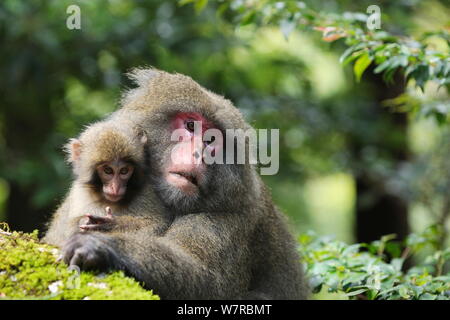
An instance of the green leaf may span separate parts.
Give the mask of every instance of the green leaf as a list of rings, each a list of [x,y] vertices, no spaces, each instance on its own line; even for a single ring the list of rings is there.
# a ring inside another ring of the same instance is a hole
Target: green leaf
[[[358,58],[354,65],[354,72],[356,79],[357,82],[359,82],[363,73],[371,63],[372,62],[372,58],[370,56],[367,52]]]
[[[385,61],[379,65],[375,68],[374,73],[379,73],[381,72],[390,66],[392,62],[389,58],[388,60]]]
[[[386,245],[385,251],[391,255],[391,256],[396,258],[401,256],[402,251],[400,243],[396,242],[387,242]]]
[[[419,299],[422,300],[435,300],[437,299],[437,295],[426,293],[425,293],[421,295]]]
[[[364,51],[358,51],[353,53],[344,60],[343,59],[342,65],[344,66],[353,61],[357,59],[362,55],[364,54]]]
[[[399,290],[399,292],[400,296],[406,299],[409,299],[410,297],[410,295],[408,293],[408,288],[404,286],[401,286]]]
[[[365,43],[359,43],[356,45],[354,45],[346,49],[344,53],[341,56],[339,60],[340,63],[344,65],[346,65],[349,61],[348,61],[351,57],[351,60],[350,61],[356,58],[357,57],[361,54],[363,53],[363,49],[367,46],[366,45]]]
[[[376,290],[368,290],[366,294],[368,299],[369,300],[373,300],[377,297],[378,293],[378,291]]]
[[[360,294],[361,294],[367,291],[367,289],[361,289],[353,291],[345,294],[348,296],[354,296]]]
[[[353,254],[357,253],[360,247],[360,244],[354,244],[347,247],[343,250],[342,255],[347,256],[345,255]]]
[[[404,262],[404,259],[398,258],[394,258],[393,260],[392,258],[391,264],[395,269],[397,271],[401,271],[402,266]]]

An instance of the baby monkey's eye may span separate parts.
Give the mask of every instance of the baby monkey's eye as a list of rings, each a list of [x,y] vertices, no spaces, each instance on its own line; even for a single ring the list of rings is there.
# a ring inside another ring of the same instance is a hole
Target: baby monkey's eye
[[[114,173],[112,172],[114,172],[112,168],[108,166],[104,166],[103,169],[104,173],[110,175]]]
[[[120,174],[123,175],[127,174],[129,172],[129,168],[127,167],[125,167],[120,170]]]
[[[193,120],[187,120],[185,125],[186,125],[187,130],[191,131],[189,132],[194,132],[195,126],[195,124]]]

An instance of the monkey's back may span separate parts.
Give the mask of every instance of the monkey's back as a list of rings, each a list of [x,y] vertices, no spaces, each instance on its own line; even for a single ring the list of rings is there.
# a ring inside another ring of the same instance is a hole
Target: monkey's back
[[[291,300],[300,299],[307,299],[309,290],[304,272],[297,249],[297,245],[295,240],[289,231],[286,217],[275,207],[266,186],[262,184],[261,204],[251,213],[257,217],[256,223],[250,245],[253,249],[252,278],[250,294],[250,298],[277,299],[287,299]]]

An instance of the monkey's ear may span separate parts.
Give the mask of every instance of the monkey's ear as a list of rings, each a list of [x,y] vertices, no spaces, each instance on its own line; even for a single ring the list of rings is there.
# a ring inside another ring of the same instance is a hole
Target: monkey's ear
[[[144,130],[139,130],[138,135],[139,140],[144,146],[148,141],[148,135],[146,131]]]
[[[149,67],[143,68],[136,68],[127,73],[128,78],[132,80],[137,86],[137,88],[126,90],[123,93],[121,97],[121,105],[126,105],[135,101],[140,97],[145,96],[147,88],[150,84],[159,75],[163,72],[154,68]]]
[[[144,67],[142,68],[135,68],[128,72],[127,75],[132,81],[136,83],[139,87],[148,85],[148,83],[149,83],[160,74],[161,74],[161,71],[155,68],[149,67]]]
[[[68,143],[65,145],[64,149],[65,151],[68,155],[68,162],[73,163],[77,162],[79,159],[81,154],[82,144],[80,140],[73,138],[75,139],[70,139]]]

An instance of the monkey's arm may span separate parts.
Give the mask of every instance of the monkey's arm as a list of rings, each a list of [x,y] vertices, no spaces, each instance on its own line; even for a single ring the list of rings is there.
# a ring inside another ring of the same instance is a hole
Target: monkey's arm
[[[108,212],[105,216],[87,214],[79,220],[79,229],[83,232],[95,231],[104,232],[136,232],[143,228],[146,230],[156,234],[164,227],[159,220],[156,220],[154,216],[133,216],[129,215],[115,216]]]
[[[66,198],[64,201],[54,214],[53,218],[49,224],[48,229],[45,235],[42,240],[43,242],[58,246],[62,246],[65,241],[73,234],[78,231],[78,223],[69,218],[70,202],[69,198]]]
[[[146,228],[142,228],[136,232],[122,232],[111,234],[104,234],[96,232],[74,235],[64,249],[64,260],[71,265],[77,265],[83,269],[103,269],[107,266],[112,269],[122,269],[140,281],[166,299],[219,299],[234,298],[249,287],[250,278],[248,246],[248,228],[251,224],[238,215],[234,214],[191,214],[177,218],[164,235],[160,237],[151,236]]]
[[[108,221],[101,216],[96,214],[91,214],[81,215],[81,210],[79,216],[73,212],[75,210],[71,204],[70,194],[64,201],[54,214],[50,223],[49,224],[48,229],[42,240],[43,242],[62,247],[67,240],[74,234],[80,231],[80,227],[86,224],[91,218],[93,222],[98,222],[98,228],[105,231],[114,229],[116,226],[119,227],[125,226],[125,222],[123,224],[121,219],[112,224],[112,221]]]

